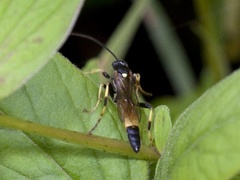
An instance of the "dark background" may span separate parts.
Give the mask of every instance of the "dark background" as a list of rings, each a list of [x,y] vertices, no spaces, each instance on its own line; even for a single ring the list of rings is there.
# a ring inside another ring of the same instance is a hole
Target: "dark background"
[[[156,54],[143,24],[141,24],[136,34],[129,50],[124,60],[127,61],[132,71],[141,74],[141,82],[143,89],[153,93],[153,97],[169,95],[174,95],[172,88],[161,65],[160,61]],[[73,32],[80,32],[94,37],[104,43],[108,40],[115,29],[131,5],[131,1],[127,0],[116,0],[114,1],[106,1],[102,2],[92,1],[86,1],[75,25]],[[191,0],[162,0],[161,3],[169,16],[190,60],[190,65],[191,63],[197,78],[201,70],[200,47],[199,41],[196,35],[193,33],[189,24],[195,21],[194,7]],[[85,64],[87,60],[98,55],[102,48],[90,41],[74,36],[70,36],[66,42],[60,50],[60,52],[76,65],[80,68]],[[142,60],[143,63],[138,63]]]

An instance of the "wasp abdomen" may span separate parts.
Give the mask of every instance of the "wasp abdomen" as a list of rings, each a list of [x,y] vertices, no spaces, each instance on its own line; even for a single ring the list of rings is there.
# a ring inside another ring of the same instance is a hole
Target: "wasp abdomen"
[[[136,153],[139,152],[141,143],[140,140],[139,127],[135,126],[130,126],[126,128],[126,129],[128,136],[129,141],[132,148]]]

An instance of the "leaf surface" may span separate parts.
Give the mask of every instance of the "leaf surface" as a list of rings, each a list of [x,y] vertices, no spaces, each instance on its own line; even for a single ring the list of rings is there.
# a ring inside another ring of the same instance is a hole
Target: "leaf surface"
[[[239,82],[240,76],[240,71],[238,70],[227,78],[222,81],[209,90],[186,110],[178,119],[175,124],[169,138],[165,149],[161,159],[158,163],[158,166],[155,179],[229,179],[235,175],[239,171],[240,158],[239,153],[240,149],[240,145],[239,141],[240,137],[240,110],[239,98],[240,90]]]
[[[45,0],[34,1],[30,0],[10,0],[12,1],[4,0],[0,2],[0,28],[0,53],[0,99],[6,97],[17,89],[45,65],[50,58],[57,52],[57,50],[66,38],[67,33],[70,29],[75,18],[78,14],[81,4],[82,6],[83,1],[74,0],[70,1],[60,0],[51,1]]]
[[[133,179],[147,179],[148,173],[148,166],[147,161],[137,160],[103,152],[93,150],[53,139],[25,133],[18,131],[6,129],[0,129],[1,136],[0,141],[1,144],[0,149],[1,158],[0,167],[0,173],[5,179],[14,178],[22,178],[24,177],[32,179],[36,178],[41,179],[51,178],[54,179]],[[82,72],[59,55],[52,59],[44,68],[25,85],[13,94],[0,102],[0,110],[5,114],[19,118],[36,122],[55,127],[82,132],[86,132],[94,126],[99,117],[102,105],[101,102],[99,108],[91,114],[83,112],[84,108],[89,109],[93,108],[97,100],[97,95],[98,87],[85,75]],[[118,118],[116,108],[111,101],[109,101],[107,110],[98,127],[94,130],[93,134],[118,139],[126,139],[126,135],[124,127]]]

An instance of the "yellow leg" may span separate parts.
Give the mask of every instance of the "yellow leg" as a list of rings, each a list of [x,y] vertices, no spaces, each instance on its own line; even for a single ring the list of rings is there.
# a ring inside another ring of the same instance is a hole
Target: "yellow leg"
[[[105,71],[101,69],[93,69],[93,70],[85,72],[82,73],[87,74],[92,74],[100,72],[103,73]]]
[[[135,87],[136,94],[139,101],[139,92],[138,94],[139,90],[143,95],[149,96],[152,96],[152,94],[147,92],[143,90],[140,84],[140,74],[137,73],[132,75],[134,76],[136,82]]]
[[[105,84],[100,84],[98,94],[98,99],[96,104],[93,109],[90,110],[84,109],[85,112],[87,112],[91,113],[95,111],[99,105],[100,101],[102,100],[101,95],[102,89],[104,85],[105,87]]]
[[[104,105],[100,115],[100,117],[94,126],[94,127],[87,133],[92,134],[92,131],[97,127],[101,120],[106,110],[107,106],[108,97],[109,91],[109,84],[110,83],[106,84],[106,87],[104,97]],[[100,98],[101,94],[101,90],[104,85],[105,84],[101,84],[99,89],[98,98],[99,96],[98,101],[95,107],[94,106],[94,110],[97,108],[101,99]]]
[[[142,103],[139,103],[139,107],[144,108],[148,108],[150,111],[148,117],[148,122],[147,129],[146,129],[148,132],[148,137],[150,141],[152,147],[153,143],[153,141],[150,130],[151,128],[152,120],[153,110],[152,106],[148,103],[144,102],[140,102]]]

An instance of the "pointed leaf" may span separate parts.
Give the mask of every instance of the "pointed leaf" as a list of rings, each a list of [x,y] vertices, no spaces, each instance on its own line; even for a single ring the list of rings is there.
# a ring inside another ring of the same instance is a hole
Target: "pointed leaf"
[[[239,141],[240,137],[240,107],[239,100],[240,88],[239,83],[240,75],[240,71],[238,70],[227,78],[213,87],[188,108],[179,118],[174,126],[166,147],[159,162],[156,174],[156,179],[229,179],[235,175],[240,169],[240,157],[239,153],[240,149],[240,145]]]
[[[152,122],[151,131],[153,142],[158,151],[159,152],[161,153],[162,152],[164,147],[166,144],[167,139],[170,133],[172,128],[172,124],[170,115],[170,111],[168,107],[163,105],[159,106],[154,109],[154,116]]]
[[[53,179],[117,179],[147,179],[148,173],[148,166],[146,161],[132,159],[104,152],[92,150],[49,138],[45,138],[36,135],[23,133],[24,132],[5,129],[0,129],[0,141],[1,145],[0,152],[2,156],[0,166],[0,174],[11,179],[17,179],[25,177],[31,179],[37,178],[42,179],[48,178]],[[92,81],[74,66],[58,55],[53,59],[44,68],[25,85],[13,94],[0,102],[0,109],[4,114],[27,120],[31,120],[49,126],[81,132],[86,132],[92,128],[98,120],[102,106],[102,102],[98,109],[91,114],[83,112],[84,108],[91,109],[96,105],[98,88]],[[127,139],[124,127],[118,118],[116,107],[109,101],[107,110],[98,126],[93,132],[94,134],[110,138],[123,139]]]

